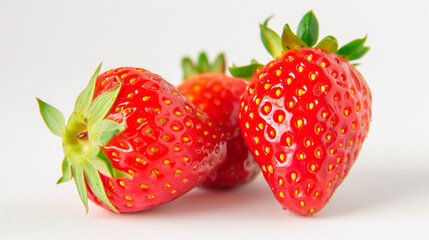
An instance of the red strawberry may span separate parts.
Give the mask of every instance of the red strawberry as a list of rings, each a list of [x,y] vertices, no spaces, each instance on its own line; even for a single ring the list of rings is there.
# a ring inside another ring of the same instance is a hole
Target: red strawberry
[[[218,123],[226,137],[227,145],[227,156],[225,162],[216,169],[202,184],[203,187],[214,189],[225,189],[238,186],[250,181],[260,172],[259,168],[243,139],[240,129],[238,117],[238,112],[240,101],[240,96],[245,90],[247,83],[244,79],[228,76],[224,73],[225,69],[225,62],[223,54],[219,55],[213,64],[209,64],[207,57],[205,53],[201,53],[199,57],[199,63],[194,65],[189,58],[183,58],[183,66],[185,74],[185,81],[177,87],[182,93],[200,109],[208,114],[212,119]]]
[[[275,58],[252,76],[249,86],[242,98],[240,113],[240,120],[245,140],[263,171],[264,176],[278,201],[287,209],[298,214],[306,215],[315,213],[321,210],[347,175],[357,158],[368,132],[371,115],[371,95],[369,87],[361,75],[349,62],[362,56],[369,48],[363,46],[365,38],[356,40],[337,50],[338,45],[334,37],[328,37],[312,48],[317,40],[318,24],[314,14],[310,12],[305,15],[298,28],[298,37],[292,33],[287,23],[281,38],[264,24],[261,25],[262,39],[267,49]],[[243,68],[231,68],[231,72],[241,75]],[[253,64],[249,68],[257,66]]]
[[[223,161],[226,149],[224,135],[205,113],[200,112],[174,87],[159,76],[141,68],[126,67],[110,70],[98,76],[100,65],[87,87],[80,95],[66,127],[63,115],[57,110],[38,99],[41,113],[47,125],[53,133],[63,138],[63,144],[65,156],[62,166],[63,176],[57,183],[68,181],[74,178],[82,201],[87,209],[87,197],[98,205],[116,212],[134,212],[152,208],[171,201],[185,193],[201,183],[213,169]]]

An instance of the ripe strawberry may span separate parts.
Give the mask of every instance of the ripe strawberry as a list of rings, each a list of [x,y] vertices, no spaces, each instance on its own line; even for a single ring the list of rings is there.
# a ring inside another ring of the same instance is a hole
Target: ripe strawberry
[[[213,169],[223,161],[226,149],[225,137],[216,124],[210,120],[206,114],[199,111],[174,87],[159,76],[141,68],[126,67],[110,70],[97,77],[101,66],[99,66],[87,87],[78,98],[73,112],[66,127],[63,115],[56,109],[38,99],[41,113],[50,130],[55,134],[63,138],[63,145],[65,156],[62,166],[63,174],[58,183],[68,181],[74,178],[81,199],[87,211],[87,197],[98,205],[116,212],[134,212],[152,208],[171,201],[185,193],[201,183]]]
[[[371,115],[371,105],[372,99],[369,87],[362,76],[349,62],[362,56],[369,48],[363,46],[366,38],[356,40],[337,50],[338,45],[335,38],[328,36],[312,49],[311,47],[317,42],[318,24],[313,12],[308,12],[299,25],[297,38],[286,24],[281,38],[266,26],[268,21],[261,25],[262,39],[267,50],[276,58],[253,74],[249,86],[243,95],[239,115],[242,131],[249,147],[263,171],[264,176],[278,201],[287,209],[298,214],[306,215],[315,213],[321,210],[347,175],[357,158],[368,132]],[[248,69],[254,70],[258,65],[254,63],[248,67],[231,69],[232,73],[243,77]]]
[[[245,90],[247,83],[244,79],[232,77],[225,74],[225,62],[223,54],[218,55],[214,63],[210,65],[205,53],[201,53],[199,57],[199,63],[194,65],[188,57],[183,59],[184,76],[185,80],[178,88],[184,95],[200,109],[208,114],[212,119],[218,123],[223,133],[225,134],[227,143],[227,154],[225,162],[221,165],[202,183],[202,187],[213,189],[225,189],[239,186],[254,179],[257,174],[260,171],[258,166],[244,141],[239,125],[238,112],[240,101],[240,96]]]

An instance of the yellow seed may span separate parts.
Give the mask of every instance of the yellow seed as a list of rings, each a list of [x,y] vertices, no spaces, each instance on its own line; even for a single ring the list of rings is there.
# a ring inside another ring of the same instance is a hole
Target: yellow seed
[[[171,193],[173,194],[177,192],[177,190],[172,190]]]
[[[305,92],[301,89],[299,89],[298,92],[298,96],[302,96],[304,93]]]
[[[254,113],[252,111],[250,114],[249,112],[249,116],[252,120],[254,117]]]
[[[311,171],[315,171],[316,167],[315,163],[314,165],[313,163],[310,167]]]
[[[356,125],[354,124],[356,123],[352,123],[351,127],[354,131]]]
[[[314,108],[314,102],[313,104],[312,102],[308,104],[308,107],[310,110]]]
[[[349,110],[348,109],[344,109],[344,115],[347,116],[349,115]]]
[[[309,210],[310,214],[313,214],[315,210],[314,208],[310,208]]]
[[[326,112],[322,112],[322,118],[326,118],[327,117],[327,113]]]
[[[112,182],[110,181],[109,180],[109,184],[113,189],[114,186]]]
[[[164,103],[168,105],[171,104],[171,101],[167,99],[167,100],[164,101]]]
[[[305,206],[305,202],[304,201],[300,201],[300,205],[303,206]]]
[[[160,173],[159,171],[155,169],[156,170],[152,170],[152,174],[157,175]]]
[[[282,152],[280,155],[280,160],[283,162],[285,160],[285,156]]]
[[[327,188],[330,188],[332,184],[330,183],[332,182],[328,182]]]
[[[292,79],[291,78],[287,78],[287,80],[286,81],[289,86],[292,82]]]
[[[284,181],[281,177],[279,180],[279,185],[283,185],[284,183]]]
[[[299,66],[298,69],[299,72],[303,72],[304,68],[303,66]]]
[[[331,135],[328,134],[326,137],[327,140],[331,140],[332,136],[331,138]]]
[[[292,141],[291,137],[287,136],[289,137],[286,137],[286,141],[289,146],[291,145],[291,141]]]
[[[310,76],[311,81],[312,80],[315,80],[316,78],[316,74],[312,73]]]
[[[191,123],[189,122],[185,122],[185,125],[189,127],[190,125],[191,127]]]
[[[159,112],[161,110],[159,108],[155,108],[154,111],[155,112]]]
[[[270,147],[266,146],[268,147],[265,147],[265,151],[267,154],[270,153]]]
[[[136,78],[132,78],[131,80],[130,78],[130,84],[133,84],[137,79]]]
[[[257,77],[260,79],[261,79],[267,75],[267,73],[263,73],[265,74],[261,74]]]
[[[190,141],[191,140],[187,137],[183,137],[183,141],[186,142]]]
[[[282,90],[278,89],[276,91],[276,95],[278,98],[281,94],[281,91]]]
[[[263,123],[259,123],[258,126],[261,130],[262,130],[264,126]]]
[[[294,172],[292,173],[291,174],[291,178],[294,182],[296,180],[297,176],[298,175]]]
[[[254,139],[255,143],[259,143],[259,137],[255,137]]]
[[[124,181],[120,181],[119,183],[122,187],[126,187],[127,185]]]
[[[312,183],[308,182],[307,187],[309,190],[311,188],[311,184]]]
[[[172,92],[172,95],[177,97],[179,94],[176,92]]]
[[[177,174],[179,174],[183,171],[181,169],[177,169],[175,172]],[[195,164],[195,166],[196,166],[196,165]]]
[[[268,166],[268,171],[271,173],[273,173],[273,166],[271,165]]]
[[[344,159],[344,163],[347,163],[348,159],[346,156]]]
[[[336,159],[336,163],[339,164],[340,160],[340,157],[337,157]]]
[[[245,126],[248,130],[250,127],[249,123],[247,122],[246,121]]]
[[[153,195],[148,195],[147,198],[152,199],[156,196]]]
[[[326,67],[326,63],[325,62],[321,62],[320,65],[322,68]]]
[[[328,170],[331,171],[333,166],[332,164],[328,164]]]
[[[269,89],[271,85],[267,83],[264,85],[264,89],[267,90]]]
[[[334,153],[334,149],[332,147],[329,151],[330,154],[333,154]]]
[[[306,140],[306,145],[308,148],[311,144],[311,140]]]
[[[171,185],[169,184],[165,184],[164,187],[167,188],[171,187]]]
[[[321,128],[319,127],[316,128],[317,132],[321,133],[319,132],[321,132]]]
[[[299,190],[297,189],[295,189],[294,194],[296,196],[300,195],[299,194]]]
[[[256,156],[259,156],[259,152],[260,151],[256,150],[254,152]]]
[[[321,152],[322,151],[318,150],[316,151],[316,155],[320,157],[321,156]]]
[[[320,88],[321,92],[325,92],[326,88],[326,86],[325,85],[321,85]]]
[[[180,148],[176,146],[175,145],[174,150],[175,152],[180,151]]]
[[[345,133],[345,129],[343,127],[340,131],[341,134],[344,134]]]
[[[317,190],[314,195],[316,198],[319,194],[319,192]]]
[[[149,96],[144,96],[142,100],[145,101],[149,100],[151,97]]]
[[[127,98],[131,98],[136,94],[132,93],[129,93],[127,96]]]
[[[248,106],[247,104],[244,108],[245,112],[249,111],[248,110]]]
[[[143,159],[137,157],[136,160],[136,162],[143,162]]]
[[[130,207],[134,206],[130,203],[125,204],[129,207]]]
[[[350,140],[349,142],[349,146],[352,146],[353,142],[353,140]]]
[[[299,159],[303,160],[304,158],[304,154],[302,153],[301,152],[298,156]]]
[[[263,165],[262,168],[262,169],[265,173],[267,171],[265,165]]]
[[[275,132],[272,130],[271,129],[270,134],[271,136],[275,136]]]
[[[178,131],[179,129],[179,127],[174,125],[172,128],[174,131]]]
[[[125,196],[125,199],[128,200],[132,200],[132,197],[128,196]]]
[[[256,98],[255,102],[257,106],[258,105],[259,105],[261,101],[261,99],[260,98]]]
[[[335,174],[334,179],[335,180],[337,180],[339,176],[337,175],[339,174]]]
[[[291,109],[294,105],[294,102],[293,101],[289,101],[288,105]]]
[[[296,122],[297,127],[300,128],[303,124],[303,120],[302,119],[298,119]]]
[[[284,194],[281,190],[279,193],[279,196],[282,198],[284,198]]]
[[[270,108],[267,104],[264,108],[265,113],[269,113],[270,109]]]
[[[280,70],[276,70],[276,75],[279,76],[281,75],[282,71]]]
[[[185,178],[181,181],[184,183],[188,181],[188,178]]]
[[[128,172],[130,175],[134,175],[135,173],[133,170],[129,169]]]
[[[190,161],[189,160],[189,158],[185,156],[184,158],[183,156],[183,161],[186,162]]]
[[[112,152],[112,156],[114,157],[118,157],[118,153],[116,152]]]
[[[312,55],[309,55],[306,57],[307,61],[312,61],[313,57]]]
[[[280,114],[278,117],[278,122],[281,123],[283,122],[284,118],[284,116]]]
[[[142,118],[138,118],[137,121],[139,123],[141,123],[145,120]]]
[[[152,152],[156,152],[160,150],[156,147],[151,147],[150,150]]]
[[[128,76],[128,74],[123,74],[119,77],[122,79]]]

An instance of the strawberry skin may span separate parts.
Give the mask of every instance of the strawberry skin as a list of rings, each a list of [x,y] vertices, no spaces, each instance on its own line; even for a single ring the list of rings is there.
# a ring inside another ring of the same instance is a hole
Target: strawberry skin
[[[226,161],[218,167],[200,186],[212,189],[226,189],[238,186],[250,181],[260,172],[259,168],[248,148],[241,133],[238,117],[238,112],[240,101],[240,96],[245,90],[247,83],[244,79],[227,76],[225,73],[203,73],[191,77],[185,80],[178,88],[188,99],[194,103],[196,107],[207,113],[212,119],[218,123],[222,131],[226,135],[227,149]]]
[[[63,144],[66,157],[63,163],[63,176],[58,182],[67,181],[74,177],[81,198],[87,208],[86,197],[106,209],[116,212],[134,212],[149,209],[170,202],[200,184],[225,158],[226,144],[224,136],[218,126],[205,113],[201,112],[174,87],[156,74],[140,68],[125,67],[111,70],[99,75],[94,82],[89,110],[85,112],[76,107],[63,133]],[[109,127],[99,132],[96,123],[92,123],[89,112],[97,112],[97,99],[112,93],[115,88],[118,95],[109,99],[111,106],[104,110],[102,122],[106,122],[121,130],[109,135],[108,140],[104,140],[105,132],[112,131]],[[49,119],[41,107],[42,115],[51,130]],[[99,149],[98,154],[92,154],[92,148]],[[108,172],[101,162],[111,166]],[[82,121],[76,121],[82,116]],[[104,136],[98,140],[98,135]],[[79,143],[84,147],[78,148]]]
[[[311,11],[301,20],[296,36],[286,23],[281,37],[267,27],[268,20],[260,26],[262,39],[266,48],[275,59],[264,66],[252,61],[251,65],[230,69],[234,76],[252,74],[249,85],[242,97],[239,113],[241,128],[246,141],[262,170],[266,180],[277,200],[284,208],[301,215],[308,215],[320,211],[327,203],[335,191],[349,173],[358,156],[369,130],[372,99],[370,89],[361,74],[348,62],[362,57],[370,49],[364,45],[366,38],[355,40],[338,49],[337,40],[331,36],[324,38],[312,49],[318,38],[318,22]]]
[[[337,188],[348,174],[356,159],[369,130],[371,98],[370,90],[365,81],[357,70],[345,60],[335,54],[317,49],[305,49],[289,51],[281,57],[269,63],[252,78],[247,91],[243,94],[240,112],[240,119],[242,130],[248,145],[257,159],[265,178],[278,201],[286,208],[298,214],[314,213],[323,208]]]

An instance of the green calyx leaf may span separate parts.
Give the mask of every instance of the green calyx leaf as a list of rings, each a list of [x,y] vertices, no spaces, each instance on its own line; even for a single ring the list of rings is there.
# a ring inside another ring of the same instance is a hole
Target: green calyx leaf
[[[334,52],[335,54],[338,50],[338,43],[336,38],[332,36],[327,36],[318,43],[315,47],[316,48],[322,49]]]
[[[280,36],[275,32],[272,29],[268,28],[268,21],[273,17],[271,16],[265,20],[264,24],[260,24],[261,37],[263,44],[269,53],[275,58],[280,57],[283,52],[282,44]]]
[[[125,126],[121,125],[118,123],[114,121],[106,119],[104,119],[91,127],[89,137],[90,141],[98,145],[99,146],[105,146],[111,139],[113,137],[125,130]]]
[[[287,51],[295,49],[300,49],[306,47],[308,47],[306,43],[299,38],[299,37],[295,35],[288,24],[287,23],[284,27],[282,36],[281,41],[282,39],[282,45],[284,50]]]
[[[369,47],[365,46],[364,45],[367,38],[367,35],[363,38],[354,40],[340,48],[337,53],[338,55],[342,56],[348,60],[350,61],[358,59],[364,55],[369,49]]]
[[[57,181],[57,185],[58,184],[70,181],[71,180],[73,176],[72,177],[71,164],[69,160],[68,160],[66,156],[65,156],[62,163],[62,170],[63,176]]]
[[[220,53],[215,59],[213,63],[210,63],[206,54],[207,53],[201,52],[198,58],[198,62],[197,63],[193,63],[191,59],[188,57],[183,58],[182,61],[182,66],[184,74],[184,78],[185,80],[193,76],[195,76],[204,73],[224,73],[225,71],[225,59],[224,54]]]
[[[60,137],[64,137],[65,127],[65,119],[63,115],[60,111],[48,104],[37,98],[36,98],[38,103],[40,112],[44,121],[52,133]]]
[[[245,66],[242,66],[238,67],[234,65],[234,66],[229,68],[230,74],[236,77],[245,79],[249,80],[258,68],[262,68],[264,65],[259,63],[255,60],[252,60],[250,64]]]
[[[86,212],[88,211],[88,202],[87,198],[88,191],[87,187],[105,204],[114,212],[118,212],[117,210],[109,200],[106,194],[100,174],[113,178],[132,178],[129,174],[114,168],[111,161],[104,153],[100,147],[105,146],[110,142],[112,138],[125,130],[125,126],[108,119],[104,119],[112,107],[121,89],[122,85],[121,81],[117,76],[118,85],[94,98],[95,83],[101,68],[101,63],[92,76],[87,86],[79,96],[75,104],[75,108],[66,125],[64,117],[60,111],[42,101],[37,99],[41,114],[47,126],[54,134],[63,138],[63,145],[65,156],[62,163],[62,176],[57,182],[58,184],[74,179],[81,200],[85,206]]]
[[[304,15],[304,16],[299,24],[297,32],[297,37],[307,44],[307,46],[311,47],[312,46],[316,43],[318,39],[319,27],[318,22],[313,12],[309,11],[308,13]]]
[[[89,127],[90,127],[95,124],[96,124],[103,119],[110,110],[115,101],[120,90],[122,84],[120,80],[118,78],[119,84],[119,85],[100,95],[92,101],[87,112],[84,115],[88,122]]]
[[[319,26],[318,21],[313,12],[314,11],[309,11],[304,15],[299,24],[296,36],[293,32],[288,24],[285,24],[282,35],[281,37],[267,26],[269,21],[273,16],[268,17],[263,24],[260,24],[261,36],[262,42],[269,53],[275,58],[290,50],[311,47],[322,49],[336,53],[350,61],[355,60],[363,56],[370,48],[364,45],[366,38],[364,38],[355,40],[347,44],[338,50],[338,43],[336,38],[332,36],[328,36],[323,39],[317,44],[319,32]],[[233,70],[240,70],[234,67]]]
[[[79,113],[85,113],[92,101],[93,95],[94,95],[95,83],[100,71],[102,64],[103,63],[100,63],[97,68],[95,72],[93,74],[87,86],[80,94],[77,99],[76,104],[75,102],[74,112]]]

